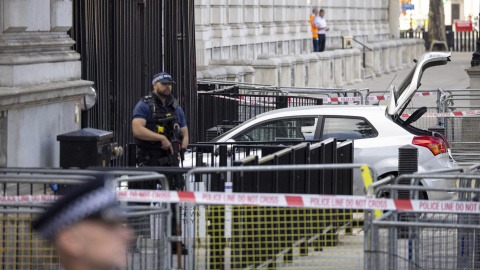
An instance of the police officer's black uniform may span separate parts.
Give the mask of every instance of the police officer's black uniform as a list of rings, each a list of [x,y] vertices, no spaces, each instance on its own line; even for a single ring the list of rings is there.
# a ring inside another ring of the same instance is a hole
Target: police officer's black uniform
[[[166,136],[171,143],[175,153],[172,155],[169,150],[162,149],[162,144],[158,141],[145,141],[137,138],[137,145],[138,149],[137,156],[137,164],[140,166],[178,166],[178,154],[181,150],[182,133],[177,122],[178,118],[176,109],[177,105],[172,95],[166,100],[167,104],[162,108],[162,102],[153,92],[151,95],[143,97],[142,100],[144,102],[149,106],[151,114],[150,120],[147,121],[146,128],[152,131]]]

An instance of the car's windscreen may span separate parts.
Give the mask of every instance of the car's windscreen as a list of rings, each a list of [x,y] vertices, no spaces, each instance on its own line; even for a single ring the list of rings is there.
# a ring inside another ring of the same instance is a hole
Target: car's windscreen
[[[255,117],[254,117],[250,119],[239,125],[238,125],[224,133],[223,133],[217,137],[211,140],[211,142],[217,142],[223,138],[228,136],[228,135],[232,133],[236,130],[245,125],[248,125],[251,121],[255,120]]]

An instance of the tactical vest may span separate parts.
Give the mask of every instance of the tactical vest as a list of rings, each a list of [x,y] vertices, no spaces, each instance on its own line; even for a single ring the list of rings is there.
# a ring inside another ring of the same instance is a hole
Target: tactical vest
[[[146,96],[141,99],[144,102],[149,106],[151,115],[150,120],[148,120],[145,127],[153,132],[161,134],[165,136],[170,140],[172,139],[170,135],[172,131],[169,130],[169,126],[172,127],[177,124],[178,119],[178,115],[176,109],[176,103],[172,95],[167,100],[166,106],[162,108],[161,104],[162,104],[161,100],[153,93],[149,94],[151,95]],[[140,150],[147,150],[145,151],[161,149],[161,141],[145,141],[137,138],[137,144]]]

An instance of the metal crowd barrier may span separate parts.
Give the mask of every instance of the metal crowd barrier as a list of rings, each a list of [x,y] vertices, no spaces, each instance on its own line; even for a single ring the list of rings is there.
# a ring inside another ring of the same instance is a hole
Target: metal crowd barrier
[[[261,157],[286,148],[299,143],[298,141],[282,141],[280,146],[280,142],[243,142],[223,143],[209,142],[205,143],[189,144],[183,163],[183,168],[202,167],[230,166],[237,161],[251,155],[257,155]]]
[[[467,166],[480,162],[480,128],[479,130],[480,116],[477,111],[480,110],[480,89],[438,89],[434,90],[422,90],[417,92],[417,94],[431,95],[436,92],[436,98],[426,102],[420,103],[428,108],[425,115],[412,124],[415,127],[426,130],[432,127],[436,129],[444,129],[443,133],[449,141],[452,152],[452,156],[462,165]],[[404,114],[410,115],[420,108],[415,98],[413,99],[415,107],[409,107],[405,109]],[[371,94],[380,93],[380,91],[369,91],[366,96],[367,102]]]
[[[345,195],[321,195],[317,189],[313,192],[301,185],[312,186],[316,179],[321,186],[326,182],[319,178],[311,178],[305,182],[299,181],[283,194],[249,187],[234,189],[242,181],[247,181],[250,174],[260,176],[257,183],[265,183],[273,174],[288,175],[293,181],[320,172],[348,176],[340,173],[355,170],[371,173],[370,181],[378,177],[372,169],[360,164],[272,165],[201,168],[194,168],[186,174],[188,192],[167,191],[169,182],[162,174],[140,171],[115,171],[117,192],[132,192],[131,197],[123,195],[122,202],[127,202],[127,222],[136,232],[135,243],[129,247],[127,257],[128,269],[356,269],[476,269],[480,267],[478,227],[480,228],[479,177],[480,164],[463,170],[459,168],[391,177],[372,182],[368,188],[369,197]],[[55,269],[59,267],[58,257],[54,248],[31,229],[31,222],[48,203],[12,203],[2,200],[0,211],[0,224],[2,228],[0,262],[1,269]],[[53,182],[71,185],[90,179],[89,175],[99,173],[91,170],[21,169],[0,169],[0,185],[3,197],[41,194],[50,199],[49,183]],[[153,180],[161,181],[162,190],[145,192],[156,195],[143,200],[135,200],[144,196],[137,190],[126,190],[127,182]],[[421,191],[458,193],[458,200],[436,201],[418,200]],[[446,188],[418,186],[421,178],[449,180],[456,184]],[[212,174],[225,175],[222,192],[213,192],[206,176]],[[173,232],[171,203],[181,202],[176,214],[181,221],[176,231],[182,237],[176,237]],[[181,240],[185,245],[189,255],[172,255],[172,241],[178,250]],[[398,192],[408,190],[411,200],[395,200]],[[410,179],[410,185],[398,185],[405,179]],[[381,199],[387,192],[394,198]],[[144,204],[131,204],[140,201]]]
[[[21,198],[23,202],[11,202],[7,200],[0,200],[0,228],[2,232],[0,239],[0,269],[60,269],[60,263],[57,252],[51,243],[47,241],[31,228],[32,222],[56,198],[50,184],[67,185],[71,188],[84,181],[93,179],[92,175],[100,173],[94,170],[73,170],[30,168],[2,168],[0,172],[0,189],[3,198]],[[172,216],[171,205],[167,203],[143,204],[131,203],[127,201],[124,205],[127,219],[125,223],[134,230],[136,236],[134,242],[129,246],[127,257],[128,269],[142,270],[147,269],[171,269],[179,266],[180,259],[174,260],[172,256],[172,247],[170,243],[179,240],[172,235]],[[169,182],[165,176],[154,172],[123,170],[114,170],[109,172],[116,176],[113,187],[117,190],[126,190],[129,182],[148,181],[156,180],[160,182],[163,190],[169,190]]]
[[[360,259],[349,262],[342,261],[347,253],[353,256],[363,257],[363,237],[361,230],[364,215],[361,211],[330,209],[315,209],[245,206],[194,206],[184,205],[183,237],[188,249],[188,269],[296,269],[300,267],[307,269],[320,269],[327,266],[339,269],[350,269],[359,263]],[[330,178],[309,178],[307,182],[300,181],[305,174],[333,176],[341,172],[360,170],[361,164],[313,164],[311,165],[290,165],[274,166],[270,165],[206,168],[194,168],[186,174],[187,184],[187,191],[213,191],[218,186],[209,181],[211,175],[226,175],[221,180],[226,196],[240,192],[279,194],[268,188],[269,174],[287,175],[290,180],[288,184],[281,182],[279,177],[273,185],[287,193],[322,194],[318,192],[323,190],[325,194],[335,194],[335,190],[327,189]],[[259,174],[259,185],[245,183],[250,181],[253,174]],[[334,187],[343,180],[348,187],[348,179],[338,179],[338,183],[331,183]],[[370,169],[375,179],[377,173]]]
[[[411,179],[412,186],[404,186],[396,184],[402,179],[391,178],[375,183],[370,187],[375,187],[375,194],[383,194],[386,190],[394,196],[397,192],[408,190],[412,198],[418,198],[418,192],[424,191],[447,192],[455,192],[459,195],[457,200],[440,202],[436,201],[408,201],[398,202],[405,209],[384,212],[383,215],[366,219],[365,229],[366,233],[365,269],[478,269],[480,265],[480,249],[478,245],[478,230],[480,223],[478,196],[480,192],[477,181],[480,176],[478,172],[479,164],[469,168],[462,172],[453,170],[443,170],[420,174],[402,175],[403,178]],[[430,188],[417,185],[419,178],[446,179],[456,183],[452,187],[440,188]]]
[[[446,116],[442,118],[442,123],[444,123],[445,133],[451,145],[453,157],[462,165],[471,165],[480,162],[480,135],[479,131],[480,116],[479,114],[469,115],[469,112],[480,110],[480,89],[456,89],[452,90],[443,90],[444,94],[440,99],[439,102],[440,111],[446,113],[453,112],[457,112],[455,116]]]
[[[322,155],[327,157],[336,155],[337,148],[346,147],[341,144],[337,144],[337,140],[333,138],[321,141],[319,140],[304,141],[294,140],[246,142],[245,141],[233,142],[208,142],[204,143],[190,144],[185,155],[185,159],[182,163],[184,168],[227,166],[240,165],[244,160],[250,156],[255,156],[259,159],[275,153],[282,150],[291,148],[301,144],[302,145],[309,144],[310,148],[320,150],[322,145],[327,148]],[[325,162],[326,163],[335,163],[333,156],[330,160],[324,161],[318,158],[311,161],[311,163]],[[312,153],[313,156],[319,153]],[[353,143],[349,140],[348,142]]]
[[[277,109],[284,108],[303,106],[321,105],[325,103],[332,104],[331,98],[336,97],[344,97],[358,98],[355,104],[364,104],[364,91],[368,93],[368,89],[312,88],[304,87],[300,88],[294,87],[280,87],[246,83],[203,80],[199,82],[199,107],[205,108],[205,114],[213,117],[202,119],[199,125],[199,132],[200,136],[199,141],[207,141],[212,138],[206,135],[211,129],[221,125],[234,125],[245,121],[259,114]],[[338,104],[346,104],[344,101]]]

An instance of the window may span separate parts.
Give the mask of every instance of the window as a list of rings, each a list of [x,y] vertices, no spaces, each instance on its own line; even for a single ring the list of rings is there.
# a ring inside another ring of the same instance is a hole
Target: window
[[[315,117],[306,117],[308,118],[288,119],[280,119],[268,121],[260,124],[246,131],[241,133],[233,138],[236,141],[274,141],[297,140],[301,141],[306,140],[313,140],[317,125],[318,119]]]
[[[336,138],[340,140],[353,139],[371,138],[377,136],[376,132],[372,126],[368,122],[363,119],[353,118],[325,118],[325,122],[323,132],[322,140],[330,138]]]

